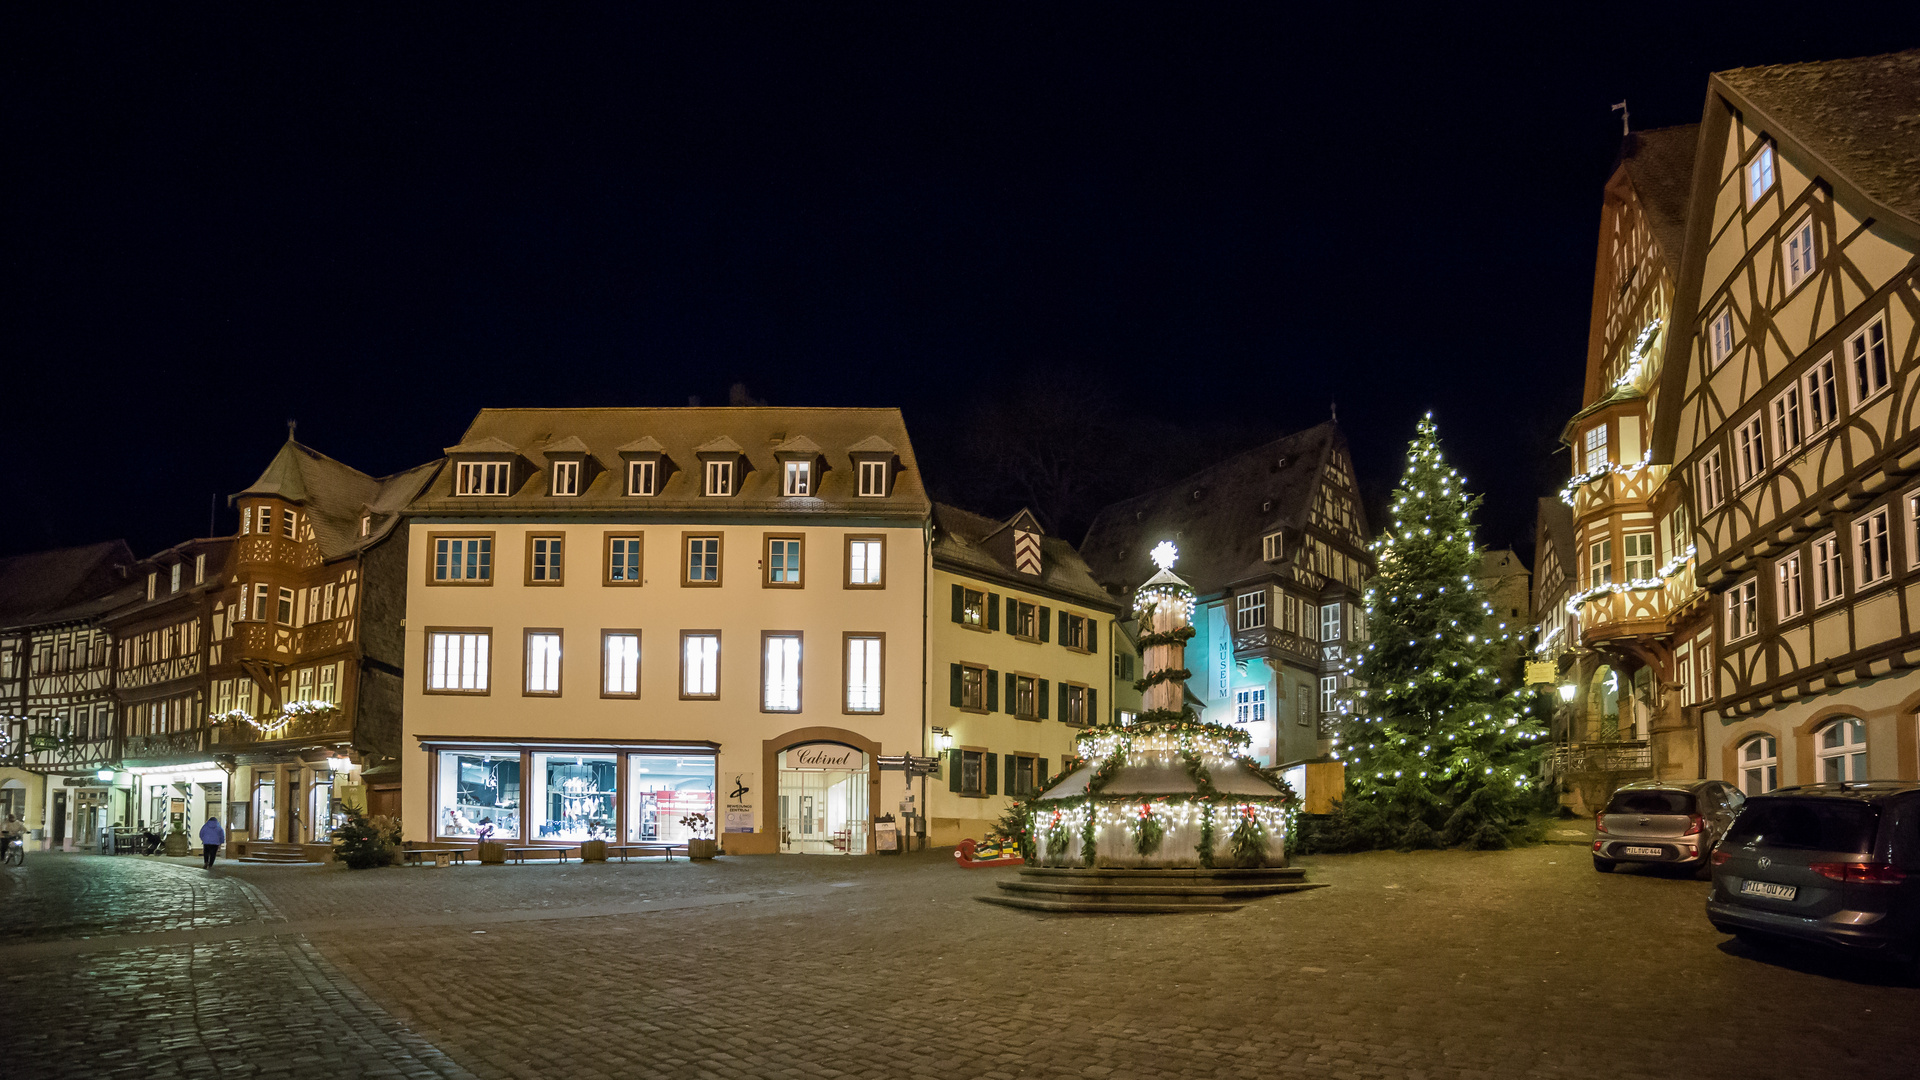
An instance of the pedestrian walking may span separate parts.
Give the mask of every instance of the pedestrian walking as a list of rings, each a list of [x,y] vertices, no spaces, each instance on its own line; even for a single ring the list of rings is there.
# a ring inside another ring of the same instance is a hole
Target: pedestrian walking
[[[209,816],[198,833],[204,845],[204,860],[206,869],[210,872],[213,867],[219,848],[225,839],[224,831],[216,818]]]
[[[11,849],[16,844],[20,844],[24,853],[24,840],[27,829],[25,823],[13,814],[8,814],[4,823],[0,823],[0,862],[4,862],[11,854]]]

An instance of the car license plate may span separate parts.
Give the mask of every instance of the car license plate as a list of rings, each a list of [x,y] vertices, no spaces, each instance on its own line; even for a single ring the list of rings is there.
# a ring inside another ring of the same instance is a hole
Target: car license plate
[[[1635,856],[1661,857],[1664,853],[1663,849],[1656,847],[1634,846],[1627,846],[1622,849],[1623,854]]]
[[[1797,892],[1797,887],[1766,882],[1748,880],[1744,882],[1740,890],[1742,894],[1776,900],[1789,901],[1793,900]]]

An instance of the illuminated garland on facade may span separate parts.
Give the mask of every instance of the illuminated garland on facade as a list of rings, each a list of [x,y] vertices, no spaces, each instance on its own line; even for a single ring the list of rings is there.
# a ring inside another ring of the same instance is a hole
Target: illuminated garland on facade
[[[1638,381],[1645,361],[1647,348],[1653,336],[1662,324],[1662,320],[1655,318],[1645,327],[1638,336],[1629,353],[1627,365],[1621,376],[1613,383],[1613,389],[1617,390],[1627,388]]]
[[[1590,471],[1573,476],[1559,493],[1560,500],[1571,508],[1574,504],[1574,496],[1581,487],[1610,474],[1619,474],[1625,477],[1632,477],[1647,468],[1651,462],[1651,450],[1645,453],[1640,461],[1626,465],[1616,465],[1611,462],[1604,462]]]
[[[1657,576],[1651,579],[1634,579],[1624,582],[1604,584],[1572,595],[1565,603],[1565,610],[1571,615],[1578,615],[1579,606],[1597,597],[1628,592],[1657,590],[1666,588],[1666,581],[1679,574],[1697,551],[1691,544],[1684,552],[1678,555],[1659,570]]]
[[[297,720],[304,717],[339,713],[340,707],[336,703],[318,700],[304,700],[286,703],[277,714],[265,720],[259,719],[238,708],[208,717],[210,725],[245,723],[264,735],[272,735],[284,730]]]

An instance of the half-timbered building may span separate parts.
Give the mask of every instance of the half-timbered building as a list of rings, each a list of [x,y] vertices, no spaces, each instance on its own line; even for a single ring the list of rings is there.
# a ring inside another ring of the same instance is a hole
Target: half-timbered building
[[[1667,404],[1653,422],[1654,461],[1671,461],[1669,510],[1691,520],[1698,580],[1710,602],[1672,625],[1678,684],[1698,701],[1703,775],[1735,781],[1750,792],[1817,780],[1920,778],[1920,488],[1920,130],[1920,49],[1886,56],[1727,71],[1711,77],[1700,133],[1675,310],[1675,336],[1658,391]]]
[[[1097,516],[1080,551],[1098,580],[1117,595],[1127,596],[1156,572],[1149,553],[1161,541],[1171,541],[1180,552],[1180,574],[1196,591],[1195,631],[1186,656],[1203,660],[1187,685],[1202,719],[1248,730],[1253,752],[1263,763],[1288,769],[1309,810],[1324,812],[1345,783],[1338,763],[1331,760],[1334,715],[1345,697],[1345,652],[1365,637],[1363,587],[1375,568],[1368,547],[1370,536],[1343,432],[1330,421],[1235,456],[1170,486],[1108,507]]]

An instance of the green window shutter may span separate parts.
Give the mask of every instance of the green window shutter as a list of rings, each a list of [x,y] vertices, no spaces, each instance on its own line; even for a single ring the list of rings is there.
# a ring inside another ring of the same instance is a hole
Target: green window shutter
[[[1037,619],[1039,639],[1043,643],[1051,641],[1051,613],[1049,608],[1042,606],[1038,609],[1038,615]]]
[[[998,795],[997,775],[998,765],[998,755],[988,752],[984,757],[982,773],[985,787],[984,794],[989,795]]]
[[[1070,711],[1068,697],[1069,686],[1063,683],[1057,687],[1059,717],[1064,721],[1070,717]]]
[[[1059,640],[1064,644],[1070,640],[1069,623],[1070,613],[1063,608],[1058,612],[1059,632]]]
[[[951,671],[951,705],[956,708],[962,705],[962,666],[955,663],[950,665]]]
[[[1097,708],[1097,689],[1089,687],[1086,692],[1086,722],[1091,725],[1101,723],[1102,719]]]
[[[955,583],[952,587],[952,621],[961,624],[964,620],[964,591],[962,586]]]
[[[1000,707],[999,686],[999,673],[990,669],[986,672],[985,683],[986,708],[990,712],[999,711]]]
[[[962,777],[961,758],[962,751],[955,749],[947,751],[948,784],[950,792],[959,792],[961,788]]]
[[[1049,680],[1039,679],[1037,687],[1037,699],[1040,719],[1047,719],[1049,715]]]
[[[1004,760],[1004,790],[1010,795],[1017,795],[1016,776],[1016,758],[1012,755],[1007,755]]]
[[[987,629],[996,631],[1000,629],[1000,599],[998,594],[988,593],[986,605]]]
[[[1097,619],[1089,617],[1087,621],[1086,634],[1086,647],[1090,653],[1098,653],[1099,624]]]
[[[1017,677],[1012,673],[1008,673],[1005,678],[1006,682],[1005,692],[1006,704],[1006,712],[1015,713],[1017,708]]]
[[[1044,791],[1048,783],[1048,758],[1038,756],[1035,760],[1035,782],[1038,789]]]

